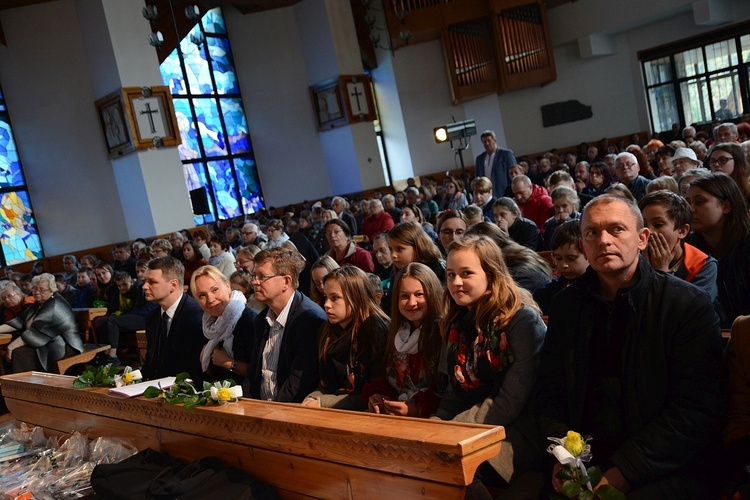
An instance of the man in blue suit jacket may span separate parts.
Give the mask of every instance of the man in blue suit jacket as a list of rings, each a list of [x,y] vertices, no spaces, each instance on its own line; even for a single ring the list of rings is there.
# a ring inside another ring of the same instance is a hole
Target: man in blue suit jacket
[[[475,165],[475,177],[487,177],[491,180],[493,187],[493,196],[498,199],[504,196],[507,188],[510,184],[509,172],[509,168],[517,162],[512,150],[499,148],[497,144],[495,131],[487,130],[480,135],[485,151],[476,158]]]
[[[327,319],[325,313],[317,304],[297,290],[299,283],[299,257],[296,252],[283,247],[262,251],[254,257],[255,269],[251,277],[256,299],[268,306],[255,318],[254,327],[256,334],[251,351],[247,377],[243,384],[243,393],[245,397],[283,402],[300,402],[319,385],[317,337],[320,329]]]
[[[146,319],[146,331],[148,347],[142,371],[144,378],[151,379],[177,375],[186,371],[197,384],[203,379],[200,357],[201,351],[207,340],[203,334],[202,325],[203,311],[195,299],[183,293],[184,283],[184,267],[180,261],[169,256],[154,259],[149,262],[143,292],[146,299],[161,306],[150,312]]]

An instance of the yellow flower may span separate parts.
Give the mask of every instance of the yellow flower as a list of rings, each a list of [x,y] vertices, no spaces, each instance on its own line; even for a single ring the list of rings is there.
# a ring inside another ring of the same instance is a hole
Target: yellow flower
[[[584,442],[580,434],[574,431],[568,431],[566,436],[563,441],[563,445],[566,450],[575,457],[579,456],[583,452],[584,446]]]
[[[127,384],[129,384],[132,382],[133,382],[134,377],[132,372],[125,372],[122,377],[123,381]]]
[[[232,395],[230,389],[228,388],[219,388],[217,391],[217,397],[218,401],[229,401],[232,399]]]

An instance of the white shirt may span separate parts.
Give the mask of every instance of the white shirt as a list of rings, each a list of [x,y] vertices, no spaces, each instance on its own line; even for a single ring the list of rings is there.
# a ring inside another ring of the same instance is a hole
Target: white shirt
[[[265,400],[275,400],[278,390],[276,383],[276,372],[277,370],[284,330],[295,294],[293,293],[285,306],[276,318],[270,307],[265,319],[268,323],[270,328],[268,337],[263,350],[261,373],[262,377],[260,391],[260,399]]]

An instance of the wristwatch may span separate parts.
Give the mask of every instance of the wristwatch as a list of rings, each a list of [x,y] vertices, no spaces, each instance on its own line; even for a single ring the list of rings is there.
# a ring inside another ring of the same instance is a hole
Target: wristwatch
[[[232,372],[236,372],[237,368],[237,361],[235,360],[233,360],[230,367],[230,371]]]

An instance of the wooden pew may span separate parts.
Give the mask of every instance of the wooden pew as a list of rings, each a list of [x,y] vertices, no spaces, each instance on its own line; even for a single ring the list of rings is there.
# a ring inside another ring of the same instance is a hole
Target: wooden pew
[[[98,344],[96,333],[93,328],[93,320],[98,317],[105,316],[107,313],[107,307],[93,307],[91,308],[74,308],[73,311],[79,325],[85,343],[93,342],[93,343]]]
[[[82,353],[63,358],[54,362],[54,366],[51,368],[58,374],[65,374],[69,368],[78,364],[89,363],[95,358],[98,353],[107,351],[112,347],[109,345],[97,346],[85,345]]]
[[[463,498],[466,485],[470,483],[479,464],[497,454],[505,435],[503,427],[447,422],[303,407],[299,405],[249,400],[217,407],[204,407],[191,410],[144,398],[118,399],[108,396],[102,388],[78,390],[72,388],[73,377],[29,372],[0,377],[6,405],[17,420],[43,427],[53,433],[67,433],[77,429],[92,438],[102,436],[127,437],[140,449],[150,447],[183,460],[191,460],[214,455],[227,464],[241,469],[278,488],[282,498],[433,498]]]

